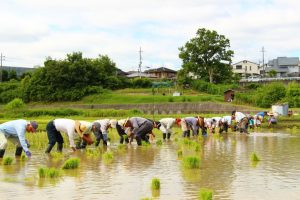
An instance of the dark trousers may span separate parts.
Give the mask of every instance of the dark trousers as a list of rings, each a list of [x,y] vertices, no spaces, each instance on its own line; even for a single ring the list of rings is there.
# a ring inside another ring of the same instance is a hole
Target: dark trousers
[[[129,143],[129,140],[126,133],[125,132],[125,131],[117,122],[116,127],[117,131],[120,137],[120,144],[123,144],[124,141],[124,139],[126,144]],[[125,140],[124,138],[125,135]]]
[[[142,144],[142,140],[146,141],[147,142],[149,141],[147,135],[147,134],[152,132],[153,127],[153,123],[151,121],[147,121],[144,123],[137,129],[135,139],[136,137],[137,144],[140,145]]]
[[[53,145],[54,146],[56,142],[59,143],[64,143],[63,138],[60,132],[56,130],[55,125],[54,127],[54,122],[53,120],[49,122],[46,127],[47,134],[49,142],[49,144]]]

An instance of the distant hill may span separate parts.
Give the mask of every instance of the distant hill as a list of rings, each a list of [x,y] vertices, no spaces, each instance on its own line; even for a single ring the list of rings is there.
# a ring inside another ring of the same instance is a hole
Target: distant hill
[[[22,75],[22,74],[26,72],[33,71],[35,70],[35,68],[21,67],[4,66],[3,67],[2,65],[2,69],[8,71],[10,71],[15,70],[18,77]]]

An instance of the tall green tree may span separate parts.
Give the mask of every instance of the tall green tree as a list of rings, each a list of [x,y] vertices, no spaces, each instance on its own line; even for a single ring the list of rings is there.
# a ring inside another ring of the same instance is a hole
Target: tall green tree
[[[197,30],[196,36],[188,41],[184,46],[179,48],[180,52],[178,57],[181,58],[183,63],[182,66],[185,72],[191,72],[195,75],[206,81],[210,80],[210,83],[217,82],[224,82],[229,79],[231,79],[232,74],[232,70],[230,66],[234,52],[231,50],[229,50],[230,46],[230,41],[223,35],[219,35],[216,31],[206,30],[205,27]]]

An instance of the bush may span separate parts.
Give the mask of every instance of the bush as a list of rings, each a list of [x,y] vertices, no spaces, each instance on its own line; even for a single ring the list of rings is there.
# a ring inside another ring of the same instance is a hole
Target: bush
[[[300,85],[298,83],[294,82],[290,83],[289,83],[287,87],[286,93],[286,97],[285,101],[288,102],[290,107],[300,107]]]
[[[269,107],[273,104],[276,103],[285,97],[286,89],[284,85],[280,83],[273,83],[264,86],[258,89],[255,96],[256,97],[255,102],[256,105],[260,107],[268,108]]]
[[[198,91],[207,93],[212,94],[223,95],[225,90],[231,89],[238,88],[238,85],[234,84],[227,84],[229,85],[221,84],[214,84],[207,82],[206,82],[202,80],[196,80],[192,82],[192,88]]]
[[[10,102],[9,103],[5,105],[5,109],[8,110],[15,110],[22,109],[26,107],[25,103],[21,100],[23,99],[17,98],[16,98]]]

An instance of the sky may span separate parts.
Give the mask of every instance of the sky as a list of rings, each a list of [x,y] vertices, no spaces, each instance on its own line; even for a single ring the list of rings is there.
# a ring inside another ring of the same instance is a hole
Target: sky
[[[139,63],[139,49],[142,48],[142,71],[151,68],[165,67],[176,70],[180,69],[182,64],[178,49],[195,36],[198,29],[203,28],[216,31],[230,40],[230,49],[234,51],[233,64],[242,60],[247,60],[257,63],[262,63],[263,58],[261,50],[265,48],[264,59],[265,63],[269,60],[282,56],[293,57],[300,57],[300,0],[294,0],[149,0],[19,0],[0,0],[0,51],[5,57],[2,63],[5,66],[14,66],[25,67],[42,66],[47,56],[56,59],[65,59],[67,54],[74,52],[82,52],[84,57],[95,58],[101,55],[107,55],[115,63],[117,67],[125,71],[137,70]]]

